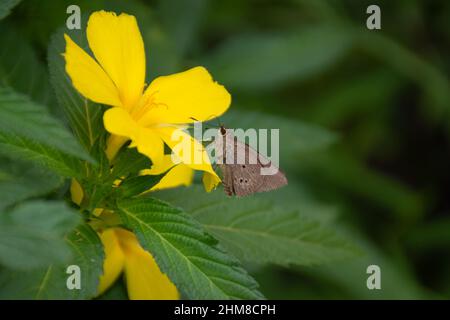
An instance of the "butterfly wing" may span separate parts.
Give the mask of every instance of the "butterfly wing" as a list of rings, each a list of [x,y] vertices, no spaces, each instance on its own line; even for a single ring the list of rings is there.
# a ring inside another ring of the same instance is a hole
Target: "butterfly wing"
[[[258,173],[260,177],[263,181],[259,186],[256,192],[262,192],[274,190],[288,184],[287,179],[283,172],[277,167],[272,164],[271,161],[255,150],[247,144],[238,141],[236,142],[239,146],[239,148],[245,148],[246,150],[245,152],[249,154],[249,159],[257,162],[258,169]],[[266,175],[262,174],[262,169],[271,167],[272,166],[275,173],[274,174]]]
[[[277,173],[273,175],[262,175],[263,179],[264,179],[264,183],[260,185],[260,188],[256,191],[259,192],[264,192],[274,190],[282,187],[283,186],[287,185],[288,182],[286,177],[283,172],[282,172],[278,169]]]
[[[230,185],[229,191],[233,194],[240,196],[244,196],[252,194],[256,192],[261,189],[261,184],[265,182],[260,178],[259,173],[259,169],[258,165],[249,165],[227,164],[225,170],[224,178],[226,182],[225,183],[227,186]],[[225,187],[226,191],[227,191],[228,187]]]
[[[233,173],[231,168],[226,165],[222,164],[219,164],[219,168],[221,169],[223,175],[223,179],[222,184],[223,184],[225,193],[229,196],[233,195],[235,193],[233,187]]]
[[[271,162],[247,144],[241,142],[232,134],[230,130],[227,130],[225,135],[220,136],[216,143],[216,154],[223,176],[224,191],[229,195],[246,196],[258,192],[270,191],[281,187],[287,184],[287,180],[284,174],[278,168],[274,167],[276,173],[272,175],[263,175],[260,170],[271,166]]]
[[[262,174],[262,169],[269,167],[272,165],[270,161],[248,145],[236,140],[235,143],[237,152],[245,152],[246,156],[246,164],[240,165],[239,164],[233,165],[233,187],[236,195],[243,196],[258,192],[264,192],[277,189],[287,184],[287,180],[284,174],[276,167],[273,168],[276,173],[271,175],[266,175]]]
[[[239,155],[245,155],[245,162],[241,164],[224,164],[224,169],[225,191],[229,194],[234,194],[238,196],[245,196],[260,192],[270,191],[281,187],[287,184],[287,180],[284,174],[276,167],[276,173],[272,175],[264,175],[260,172],[264,167],[268,167],[272,164],[268,159],[257,153],[258,152],[246,144],[241,142],[234,138],[233,141],[235,154],[234,159],[236,163],[239,158]]]

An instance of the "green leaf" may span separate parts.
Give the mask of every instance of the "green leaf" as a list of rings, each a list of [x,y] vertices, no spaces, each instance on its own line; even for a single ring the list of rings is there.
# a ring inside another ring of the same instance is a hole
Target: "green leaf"
[[[115,159],[111,171],[109,162],[106,156],[100,161],[98,167],[86,167],[89,169],[85,178],[80,181],[85,191],[85,195],[82,207],[91,210],[100,207],[104,207],[111,198],[117,197],[124,198],[138,195],[149,190],[160,181],[163,175],[152,176],[154,175],[139,176],[141,170],[151,168],[151,162],[147,157],[141,154],[134,148],[123,147]],[[120,185],[116,187],[116,182],[119,178],[122,181]]]
[[[70,247],[73,254],[71,260],[64,264],[53,264],[41,269],[33,270],[26,273],[4,269],[0,273],[0,299],[89,299],[96,296],[100,277],[103,271],[103,264],[104,254],[101,241],[94,230],[86,224],[82,224],[75,229],[72,233],[67,236],[66,241]],[[66,271],[69,265],[76,265],[80,267],[81,275],[81,289],[69,290],[67,286],[67,280],[70,275]]]
[[[21,2],[21,0],[2,0],[2,2],[0,4],[0,20],[4,18],[10,14],[13,8]]]
[[[28,95],[35,101],[46,105],[50,100],[51,94],[50,85],[45,64],[40,60],[36,51],[32,45],[28,42],[23,33],[12,27],[5,22],[0,22],[0,28],[2,31],[0,34],[0,43],[7,44],[0,47],[0,85],[13,88],[19,92]],[[47,106],[51,108],[52,104]]]
[[[81,160],[89,160],[91,159],[76,141],[68,130],[66,130],[60,122],[49,114],[45,108],[31,101],[25,96],[19,94],[8,88],[0,88],[0,144],[2,153],[8,155],[12,154],[28,159],[37,161],[45,165],[59,173],[66,176],[77,176],[80,170]]]
[[[184,296],[193,299],[226,299],[230,298],[245,299],[257,299],[263,297],[257,290],[257,284],[239,265],[237,260],[228,255],[217,246],[217,241],[205,232],[198,223],[182,211],[156,199],[143,197],[127,200],[119,200],[117,206],[124,225],[135,232],[143,248],[152,253],[162,271],[167,274]]]
[[[39,166],[35,166],[31,163],[27,163],[16,160],[13,161],[6,158],[0,157],[0,210],[1,210],[10,205],[29,198],[47,194],[61,185],[62,179],[55,174]]]
[[[70,257],[70,251],[67,244],[63,240],[64,235],[70,231],[79,223],[80,219],[76,212],[70,209],[62,202],[52,202],[35,201],[25,203],[17,207],[12,211],[0,214],[0,264],[13,269],[31,269],[48,265],[50,263],[60,263],[67,262]]]
[[[79,175],[81,170],[81,165],[78,159],[66,155],[53,148],[47,146],[33,141],[29,139],[20,137],[18,136],[5,134],[0,132],[0,154],[25,160],[33,161],[50,169],[65,177],[75,177]]]
[[[291,264],[304,265],[320,264],[332,261],[351,258],[361,253],[355,246],[344,237],[318,219],[307,218],[294,209],[285,209],[262,197],[233,198],[227,197],[221,189],[206,195],[200,186],[188,188],[173,190],[166,190],[158,192],[154,195],[176,205],[182,207],[196,219],[202,223],[204,227],[220,241],[226,249],[240,259],[255,263],[272,263],[284,266]]]
[[[23,136],[36,141],[47,144],[67,154],[86,160],[90,159],[73,137],[69,131],[65,129],[63,125],[49,114],[44,107],[29,100],[26,96],[19,94],[8,88],[0,88],[0,110],[1,114],[0,123],[1,131]]]
[[[104,151],[106,148],[104,139],[98,139],[92,149],[98,162],[92,165],[87,163],[82,178],[78,180],[84,191],[84,195],[82,207],[88,210],[92,210],[95,208],[104,206],[102,202],[107,195],[112,192],[115,179],[115,177],[111,175],[110,164]]]
[[[120,279],[114,283],[106,292],[99,297],[98,296],[98,300],[129,300],[129,299],[125,282],[122,278],[118,278]]]
[[[111,175],[115,178],[121,178],[125,176],[132,175],[138,175],[141,170],[148,169],[150,168],[152,164],[150,159],[137,151],[137,148],[124,148],[117,156],[114,160],[112,171]]]
[[[284,33],[260,34],[249,34],[233,38],[219,47],[212,56],[205,58],[206,64],[218,81],[227,87],[241,89],[273,89],[294,80],[302,80],[322,72],[338,61],[352,45],[352,39],[349,33],[343,28],[323,26],[316,26]]]
[[[63,109],[72,129],[82,145],[89,151],[92,156],[95,152],[94,147],[98,146],[98,142],[106,133],[103,127],[102,115],[104,110],[101,105],[94,103],[80,95],[73,86],[70,79],[65,70],[65,61],[62,54],[65,52],[65,42],[62,34],[66,33],[83,49],[90,53],[85,34],[85,29],[72,31],[65,28],[60,28],[52,37],[48,50],[48,56],[50,77],[50,81],[56,95],[59,106]]]
[[[126,198],[139,195],[144,192],[149,190],[158,183],[159,183],[162,178],[165,174],[159,175],[148,175],[138,176],[126,179],[123,183],[120,184],[117,189],[120,198]]]

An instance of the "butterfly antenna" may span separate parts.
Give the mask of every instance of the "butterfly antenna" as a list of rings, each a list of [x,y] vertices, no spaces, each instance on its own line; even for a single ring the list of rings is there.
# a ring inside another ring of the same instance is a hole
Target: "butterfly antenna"
[[[210,115],[205,119],[207,120],[201,121],[200,121],[194,117],[190,117],[190,119],[191,119],[198,122],[207,122],[212,119],[215,118],[219,119],[219,116],[215,115],[216,114],[212,114]],[[217,128],[220,128],[221,127],[221,123],[219,120],[218,123]],[[214,125],[209,124],[210,128],[214,127]]]
[[[220,117],[217,117],[217,121],[218,125],[219,128],[223,126],[222,122],[220,121]]]

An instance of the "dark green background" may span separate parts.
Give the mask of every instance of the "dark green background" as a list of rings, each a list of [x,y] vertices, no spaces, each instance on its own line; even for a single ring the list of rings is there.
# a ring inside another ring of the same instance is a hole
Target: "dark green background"
[[[232,109],[256,110],[327,128],[336,135],[335,142],[325,150],[282,158],[281,162],[293,187],[281,190],[274,195],[297,198],[300,205],[305,195],[321,211],[337,216],[336,227],[345,230],[366,251],[364,257],[320,267],[293,267],[289,270],[272,267],[249,266],[268,298],[450,298],[450,292],[450,94],[448,77],[450,46],[450,2],[443,0],[350,1],[289,0],[283,1],[202,0],[126,1],[24,0],[0,25],[0,62],[5,65],[16,63],[19,70],[12,79],[0,68],[3,82],[31,95],[36,100],[50,106],[55,114],[60,114],[48,83],[46,53],[51,34],[66,22],[66,6],[77,3],[84,14],[100,9],[111,9],[136,15],[144,38],[148,62],[148,81],[158,75],[178,72],[197,65],[205,65],[217,81],[225,85],[233,97]],[[378,263],[382,270],[382,291],[369,291],[365,285],[365,266]],[[366,6],[377,3],[382,9],[382,30],[370,31],[366,28]],[[308,138],[295,136],[281,129],[281,149]],[[231,118],[223,117],[229,127],[237,126]],[[112,288],[111,295],[121,293],[121,287]],[[279,127],[275,119],[272,127]]]

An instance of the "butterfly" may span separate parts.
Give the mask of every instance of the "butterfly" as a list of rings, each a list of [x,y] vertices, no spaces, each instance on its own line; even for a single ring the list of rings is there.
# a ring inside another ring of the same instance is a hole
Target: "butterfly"
[[[225,192],[230,196],[235,195],[239,197],[250,195],[259,192],[269,191],[280,188],[288,183],[286,176],[275,166],[265,157],[252,148],[247,144],[240,141],[236,138],[231,130],[227,130],[224,126],[220,126],[214,143],[216,162],[221,170],[223,175],[223,183]]]

